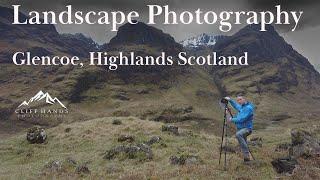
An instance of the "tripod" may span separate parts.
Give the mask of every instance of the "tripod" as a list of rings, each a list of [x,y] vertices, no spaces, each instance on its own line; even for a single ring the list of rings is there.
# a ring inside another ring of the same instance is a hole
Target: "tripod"
[[[228,145],[227,136],[227,130],[228,126],[227,121],[227,112],[229,113],[232,118],[233,118],[233,116],[231,112],[230,108],[229,108],[227,103],[224,103],[224,114],[223,129],[221,139],[220,151],[219,160],[219,166],[221,163],[222,152],[224,149],[224,170],[226,170],[227,162],[227,143]],[[255,159],[249,148],[248,146],[249,153],[254,161]],[[223,145],[224,143],[224,147],[223,149]]]
[[[226,170],[227,162],[227,156],[226,147],[228,142],[227,141],[227,126],[228,128],[227,119],[227,112],[229,112],[231,116],[232,116],[232,115],[227,103],[224,103],[224,112],[223,129],[221,139],[220,151],[219,160],[219,166],[221,162],[221,161],[223,146],[224,143],[224,170]]]

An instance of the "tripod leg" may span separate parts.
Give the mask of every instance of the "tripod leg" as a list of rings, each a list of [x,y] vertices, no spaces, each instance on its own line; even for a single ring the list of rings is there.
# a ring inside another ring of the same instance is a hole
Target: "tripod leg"
[[[249,147],[249,144],[247,142],[247,135],[245,139],[245,140],[247,144],[249,153],[251,156],[254,161],[255,159]],[[251,133],[250,131],[250,133],[249,136]]]
[[[250,149],[249,150],[249,146],[248,148],[249,152],[253,160],[255,160],[255,159]]]
[[[227,151],[226,150],[228,142],[227,141],[227,123],[226,121],[225,128],[225,142],[224,157],[224,170],[228,169],[227,168]]]
[[[221,139],[220,153],[219,158],[219,166],[221,162],[221,158],[223,146],[224,138],[225,124],[225,119],[224,117],[223,128]]]

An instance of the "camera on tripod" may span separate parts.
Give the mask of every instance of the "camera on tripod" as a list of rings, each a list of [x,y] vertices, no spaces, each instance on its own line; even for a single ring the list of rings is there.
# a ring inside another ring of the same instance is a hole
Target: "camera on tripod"
[[[226,104],[228,104],[228,100],[226,98],[222,98],[221,101],[221,103]]]

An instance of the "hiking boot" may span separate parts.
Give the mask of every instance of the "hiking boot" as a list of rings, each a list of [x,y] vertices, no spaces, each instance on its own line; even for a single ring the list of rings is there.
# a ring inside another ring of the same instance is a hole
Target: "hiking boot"
[[[250,156],[246,154],[245,156],[244,154],[244,162],[249,162],[250,160]]]

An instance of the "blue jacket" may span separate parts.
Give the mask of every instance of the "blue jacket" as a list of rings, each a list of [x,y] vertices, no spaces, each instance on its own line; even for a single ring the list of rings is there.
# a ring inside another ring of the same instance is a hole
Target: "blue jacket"
[[[235,109],[238,111],[237,115],[232,118],[232,122],[235,123],[236,126],[238,130],[245,128],[248,128],[252,130],[253,126],[254,107],[254,106],[252,103],[248,102],[242,105],[239,104],[233,100],[230,100],[230,103],[233,107]]]

